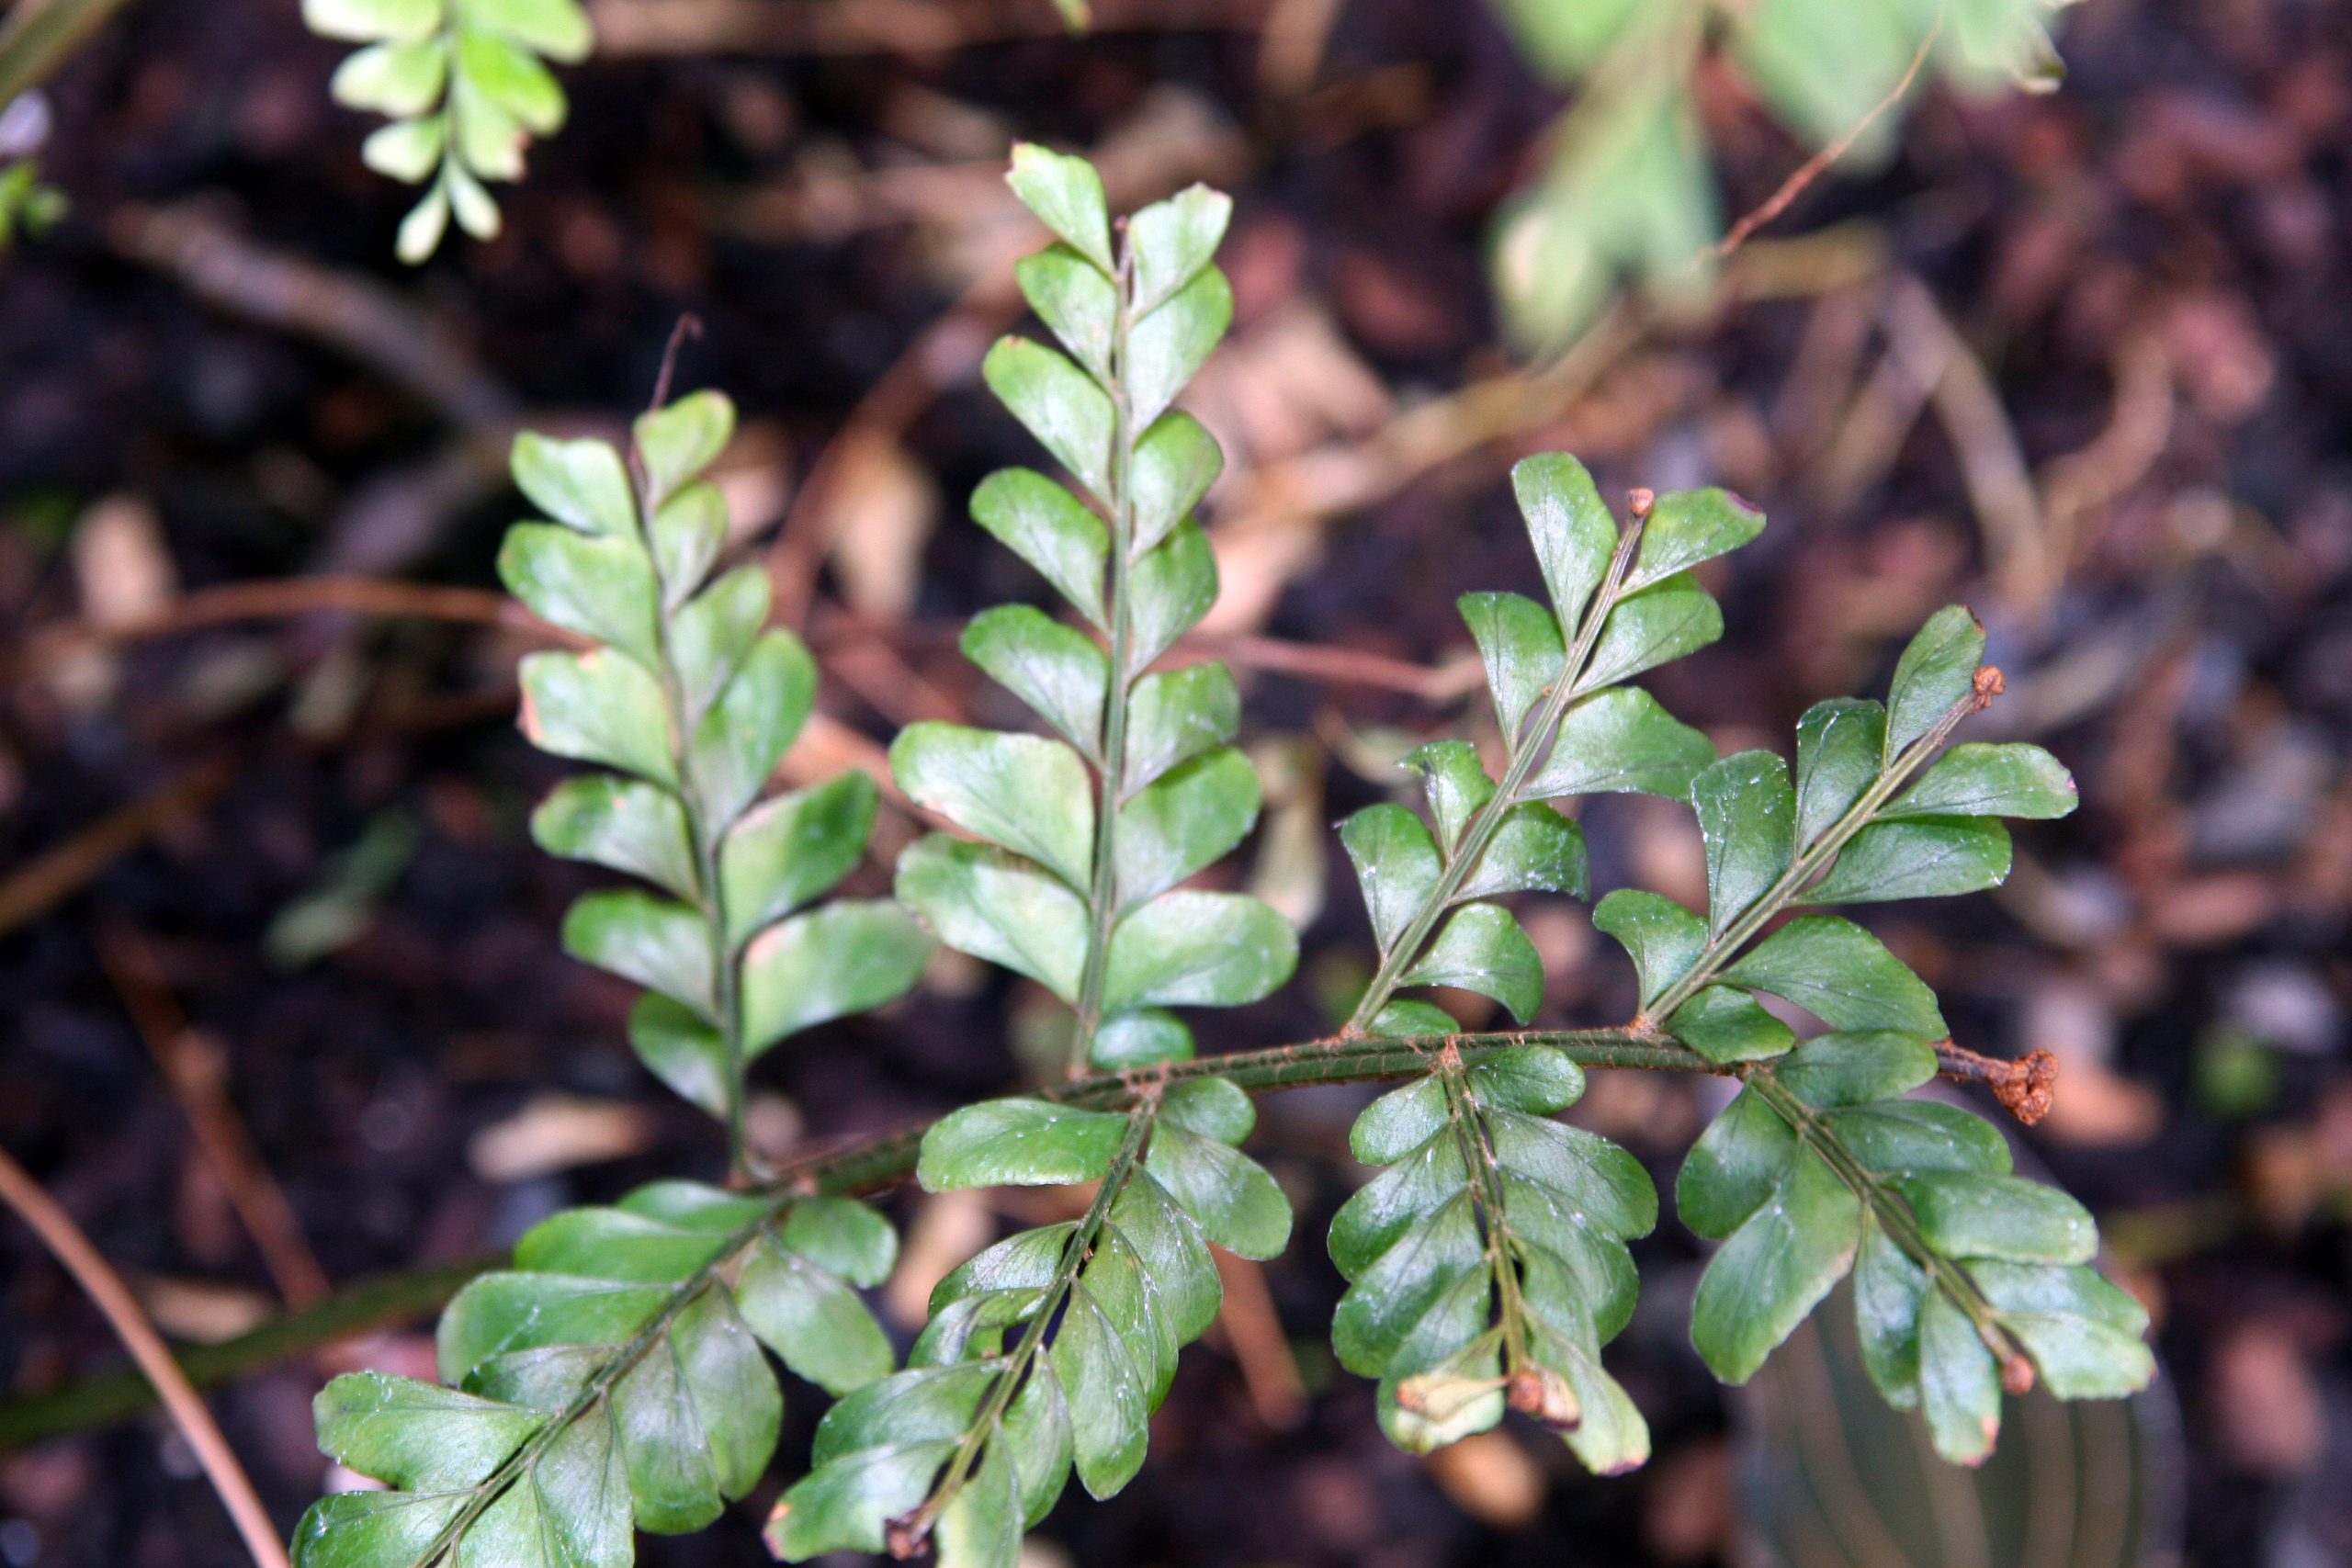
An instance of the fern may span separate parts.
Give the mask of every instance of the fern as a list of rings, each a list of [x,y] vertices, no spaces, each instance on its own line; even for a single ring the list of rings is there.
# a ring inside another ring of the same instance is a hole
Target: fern
[[[1498,223],[1492,275],[1511,337],[1531,352],[1556,351],[1584,328],[1627,277],[1672,302],[1703,299],[1713,277],[1711,249],[1722,224],[1693,91],[1711,32],[1721,31],[1724,60],[1789,132],[1808,144],[1883,158],[1894,122],[1881,114],[1917,61],[1931,56],[1944,79],[1973,92],[2011,82],[2047,91],[2064,72],[2049,36],[2050,17],[2073,0],[1891,0],[1859,6],[1845,0],[1762,0],[1731,6],[1709,0],[1495,0],[1529,65],[1552,86],[1577,91],[1577,100],[1553,129],[1541,172],[1508,204]]]
[[[566,97],[545,61],[577,64],[593,48],[593,29],[578,0],[302,0],[306,26],[322,37],[363,44],[336,70],[330,92],[345,107],[381,114],[391,122],[368,136],[361,153],[370,169],[426,190],[401,224],[395,249],[402,261],[421,264],[439,247],[451,220],[476,239],[493,239],[501,228],[499,209],[484,183],[520,179],[528,141],[560,130],[568,111]]]
[[[698,393],[640,419],[628,457],[598,442],[518,441],[516,479],[553,521],[517,525],[500,559],[509,587],[543,617],[594,646],[527,661],[524,728],[541,748],[610,769],[561,784],[533,819],[541,844],[651,885],[587,894],[564,923],[572,953],[645,985],[629,1032],[647,1066],[727,1126],[731,1189],[672,1180],[546,1221],[452,1303],[439,1329],[440,1384],[369,1374],[336,1379],[318,1401],[322,1446],[389,1488],[322,1499],[297,1536],[303,1568],[619,1568],[634,1535],[707,1525],[765,1471],[781,1417],[772,1356],[838,1398],[766,1529],[779,1556],[935,1547],[951,1568],[1009,1568],[1072,1473],[1097,1498],[1132,1479],[1181,1353],[1222,1305],[1212,1246],[1260,1259],[1284,1249],[1293,1213],[1272,1177],[1245,1154],[1257,1093],[1306,1083],[1397,1082],[1358,1117],[1351,1145],[1378,1172],[1338,1213],[1329,1248],[1349,1284],[1331,1325],[1340,1362],[1378,1382],[1379,1421],[1400,1447],[1427,1451],[1524,1413],[1603,1473],[1641,1464],[1650,1442],[1640,1411],[1601,1363],[1639,1290],[1629,1243],[1655,1226],[1657,1193],[1628,1153],[1557,1120],[1600,1067],[1716,1073],[1740,1089],[1685,1159],[1674,1196],[1688,1228],[1720,1243],[1693,1300],[1691,1341],[1718,1378],[1744,1382],[1849,1271],[1869,1376],[1959,1463],[1990,1451],[2005,1391],[2113,1398],[2153,1374],[2143,1312],[2091,1268],[2097,1230],[2073,1199],[2017,1177],[1991,1123],[1917,1091],[1958,1056],[1930,989],[1865,929],[1820,907],[1972,892],[2007,874],[2009,819],[2070,812],[2072,780],[2038,747],[1949,742],[2001,688],[1966,610],[1939,611],[1901,656],[1886,702],[1823,702],[1799,722],[1793,770],[1774,752],[1715,753],[1631,680],[1720,636],[1722,614],[1690,570],[1757,537],[1763,517],[1721,490],[1635,495],[1621,524],[1574,457],[1534,457],[1512,475],[1549,603],[1498,592],[1463,599],[1503,733],[1497,773],[1459,739],[1415,751],[1428,815],[1385,802],[1341,825],[1369,906],[1379,961],[1346,1027],[1328,1040],[1199,1055],[1184,1010],[1253,1002],[1290,977],[1296,939],[1262,903],[1186,886],[1251,830],[1259,792],[1238,750],[1238,691],[1221,665],[1158,666],[1216,597],[1215,564],[1193,513],[1222,461],[1208,433],[1170,403],[1227,326],[1223,197],[1194,188],[1112,225],[1088,164],[1024,146],[1011,181],[1058,241],[1018,270],[1028,300],[1068,353],[1010,338],[989,356],[989,384],[1078,484],[1010,468],[978,488],[973,515],[1058,592],[1070,615],[1001,606],[974,619],[964,649],[1053,733],[911,726],[890,756],[905,794],[953,825],[903,852],[891,900],[817,902],[860,858],[876,805],[862,776],[758,799],[812,700],[814,663],[789,633],[766,630],[767,579],[751,567],[713,577],[726,517],[704,470],[732,428],[724,399]],[[894,998],[914,982],[934,939],[1036,981],[1069,1008],[1069,1073],[1057,1083],[956,1109],[924,1130],[763,1171],[741,1136],[747,1066],[795,1029]],[[1705,841],[1707,908],[1621,888],[1592,911],[1634,962],[1638,1010],[1615,1029],[1539,1031],[1543,970],[1506,897],[1589,894],[1586,841],[1555,800],[1619,790],[1688,801]],[[896,1235],[857,1196],[912,1176],[926,1189],[1091,1185],[1079,1218],[1012,1235],[947,1274],[903,1368],[856,1292],[890,1270]],[[1523,1027],[1465,1032],[1428,989],[1482,992]]]

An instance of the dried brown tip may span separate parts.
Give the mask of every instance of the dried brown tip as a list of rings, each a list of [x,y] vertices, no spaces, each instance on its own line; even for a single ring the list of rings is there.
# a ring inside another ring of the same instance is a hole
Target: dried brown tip
[[[2006,1074],[1990,1081],[1995,1099],[2022,1124],[2031,1126],[2047,1115],[2053,1106],[2058,1061],[2048,1049],[2035,1049],[2026,1056],[2009,1063]]]
[[[1633,515],[1637,519],[1645,519],[1650,513],[1656,502],[1656,493],[1652,489],[1636,487],[1627,491],[1627,504]]]
[[[2032,1362],[2022,1353],[2012,1353],[2004,1361],[2001,1371],[2001,1382],[2005,1393],[2012,1396],[2022,1396],[2031,1392],[2036,1383],[2036,1372]]]
[[[905,1560],[919,1555],[923,1548],[924,1529],[914,1522],[914,1516],[907,1516],[888,1522],[886,1528],[886,1544],[890,1554],[895,1559]]]
[[[1581,1404],[1563,1376],[1546,1367],[1526,1367],[1512,1374],[1508,1382],[1507,1402],[1511,1409],[1532,1416],[1546,1427],[1558,1431],[1573,1430],[1581,1421]]]
[[[1996,667],[1987,665],[1977,670],[1973,679],[1973,693],[1976,708],[1981,711],[2006,691],[2006,682],[2002,671]]]

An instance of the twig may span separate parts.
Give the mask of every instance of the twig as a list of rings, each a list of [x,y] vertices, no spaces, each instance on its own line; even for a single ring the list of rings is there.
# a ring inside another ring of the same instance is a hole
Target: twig
[[[125,5],[128,0],[21,0],[0,24],[0,105],[46,79],[92,33]]]
[[[2058,1059],[2047,1049],[2035,1049],[2022,1058],[2006,1059],[1986,1056],[1962,1048],[1947,1037],[1934,1045],[1940,1074],[1956,1081],[1983,1083],[1990,1089],[1996,1100],[2022,1124],[2030,1126],[2041,1121],[2053,1106]]]
[[[464,1283],[508,1261],[503,1252],[366,1280],[345,1287],[310,1308],[272,1318],[244,1334],[215,1344],[185,1346],[178,1352],[178,1364],[193,1386],[216,1387],[303,1357],[337,1343],[389,1328],[441,1307]],[[131,1418],[155,1403],[154,1388],[135,1370],[99,1375],[0,1404],[0,1449],[31,1443]]]
[[[276,1528],[212,1416],[122,1280],[73,1221],[5,1150],[0,1150],[0,1197],[24,1219],[98,1308],[150,1382],[196,1455],[260,1568],[291,1568]]]
[[[316,1303],[329,1294],[330,1283],[302,1233],[300,1222],[225,1089],[218,1045],[192,1028],[173,998],[152,944],[131,926],[108,923],[97,929],[96,945],[101,963],[193,1130],[199,1146],[288,1305],[300,1308]]]
[[[555,643],[586,648],[588,640],[537,620],[510,596],[492,591],[349,574],[317,574],[230,583],[196,590],[165,602],[140,618],[103,625],[79,620],[50,626],[35,634],[30,662],[38,664],[58,649],[77,642],[117,644],[169,637],[219,626],[330,612],[441,620],[523,631]]]
[[[1807,159],[1765,200],[1738,220],[1706,254],[1719,262],[1739,249],[1758,229],[1780,216],[1819,177],[1847,154],[1867,131],[1900,101],[1916,81],[1941,32],[1945,18],[1940,9],[1904,73],[1887,94],[1840,136]]]
[[[0,936],[36,919],[83,887],[119,858],[169,824],[203,807],[226,785],[233,773],[225,758],[197,763],[173,782],[104,818],[78,834],[0,877]]]

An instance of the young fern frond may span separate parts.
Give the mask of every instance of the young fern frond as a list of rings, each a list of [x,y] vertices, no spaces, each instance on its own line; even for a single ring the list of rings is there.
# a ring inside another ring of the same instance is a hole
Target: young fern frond
[[[1114,237],[1099,177],[1085,161],[1023,145],[1013,156],[1012,189],[1061,241],[1019,266],[1024,296],[1075,359],[1016,337],[999,343],[984,367],[991,389],[1084,487],[1095,508],[1031,469],[998,472],[973,497],[975,519],[1046,576],[1102,641],[1027,607],[999,607],[975,619],[963,640],[967,655],[1039,713],[1064,739],[918,723],[892,747],[893,772],[908,795],[986,842],[933,834],[901,857],[898,892],[947,944],[1030,976],[1073,1008],[1071,1069],[1164,1066],[1193,1055],[1191,1031],[1168,1008],[1253,1002],[1290,977],[1297,945],[1289,925],[1258,899],[1177,886],[1232,850],[1255,824],[1260,793],[1253,768],[1234,746],[1238,694],[1222,665],[1149,669],[1215,600],[1215,563],[1192,511],[1222,467],[1216,442],[1171,401],[1226,331],[1231,294],[1211,258],[1230,212],[1227,197],[1198,186],[1136,213]],[[1015,1097],[956,1111],[926,1134],[917,1176],[930,1190],[1002,1184],[1098,1184],[1084,1220],[1027,1231],[989,1249],[942,1281],[909,1371],[836,1407],[819,1432],[816,1469],[778,1505],[769,1540],[788,1560],[841,1549],[910,1551],[933,1539],[949,1568],[1008,1568],[1072,1469],[1093,1496],[1116,1493],[1143,1461],[1148,1416],[1169,1387],[1179,1350],[1214,1320],[1222,1294],[1206,1242],[1263,1258],[1286,1244],[1292,1214],[1271,1177],[1234,1148],[1255,1121],[1245,1093],[1214,1077],[1148,1091],[1116,1112]]]
[[[747,1064],[790,1034],[841,1015],[879,1006],[904,993],[919,976],[933,943],[903,909],[888,900],[841,900],[805,909],[854,868],[871,831],[878,792],[861,773],[762,801],[759,794],[810,712],[817,671],[805,646],[786,629],[765,628],[771,585],[763,569],[747,564],[707,581],[727,532],[724,499],[702,471],[722,450],[734,423],[727,399],[704,391],[640,417],[628,462],[603,441],[518,437],[514,466],[518,485],[556,522],[518,524],[508,535],[499,563],[509,590],[543,618],[602,644],[586,653],[537,652],[522,663],[524,731],[543,750],[619,771],[568,779],[534,813],[533,835],[548,852],[628,872],[662,890],[615,889],[583,895],[565,918],[563,939],[571,954],[649,987],[630,1017],[630,1040],[644,1063],[673,1089],[726,1123],[732,1171],[751,1170],[743,1127]]]
[[[752,566],[706,582],[725,536],[724,502],[701,472],[725,445],[734,416],[724,398],[703,392],[639,420],[628,462],[604,442],[517,438],[516,482],[556,522],[516,524],[499,557],[507,586],[544,619],[599,644],[586,653],[535,653],[523,667],[524,729],[543,750],[625,771],[567,779],[534,814],[533,834],[548,852],[633,874],[664,890],[591,892],[566,917],[565,942],[572,953],[649,987],[631,1018],[632,1042],[657,1075],[725,1123],[736,1175],[750,1168],[741,1133],[747,1061],[798,1028],[896,998],[917,978],[932,944],[908,915],[888,901],[838,901],[797,914],[855,865],[872,824],[876,789],[862,774],[752,805],[809,708],[815,667],[789,632],[764,630],[769,580]],[[782,1396],[759,1347],[837,1394],[891,1371],[890,1342],[851,1287],[880,1283],[896,1258],[896,1234],[872,1211],[841,1197],[751,1196],[672,1180],[639,1189],[616,1207],[565,1211],[538,1224],[517,1244],[514,1269],[480,1277],[455,1298],[439,1325],[440,1385],[369,1373],[338,1378],[319,1396],[318,1436],[327,1452],[391,1489],[329,1496],[307,1515],[294,1542],[302,1568],[417,1568],[447,1561],[528,1568],[602,1568],[633,1560],[632,1528],[672,1533],[703,1528],[762,1475],[777,1438]]]
[[[500,212],[483,182],[519,180],[530,138],[550,135],[564,123],[568,101],[545,61],[574,64],[586,58],[594,41],[590,21],[577,0],[303,0],[305,24],[317,35],[366,45],[345,61],[333,78],[331,93],[345,107],[382,114],[391,122],[368,136],[361,153],[368,167],[406,184],[429,186],[400,227],[396,253],[406,263],[422,263],[438,248],[451,219],[475,239],[493,239],[500,229]]]
[[[1525,1024],[1542,998],[1542,964],[1516,919],[1488,897],[1535,890],[1586,895],[1586,851],[1580,829],[1546,803],[1560,796],[1620,790],[1682,796],[1713,748],[1625,679],[1713,642],[1722,631],[1721,613],[1687,569],[1753,539],[1764,519],[1721,490],[1636,496],[1631,524],[1620,530],[1582,464],[1562,453],[1525,459],[1512,476],[1552,607],[1510,593],[1466,594],[1460,605],[1483,654],[1507,749],[1502,779],[1491,780],[1466,742],[1434,741],[1407,761],[1424,776],[1434,828],[1400,805],[1376,805],[1352,816],[1340,831],[1364,888],[1383,956],[1347,1031],[1416,1036],[1451,1032],[1453,1021],[1428,1002],[1391,999],[1399,987],[1453,985],[1490,996]],[[1356,1123],[1355,1152],[1368,1163],[1391,1165],[1334,1219],[1330,1252],[1351,1283],[1334,1323],[1334,1343],[1349,1369],[1379,1379],[1382,1424],[1401,1447],[1426,1450],[1495,1425],[1509,1404],[1559,1429],[1588,1467],[1608,1473],[1647,1458],[1647,1428],[1622,1390],[1600,1369],[1600,1348],[1629,1318],[1637,1285],[1624,1242],[1653,1228],[1657,1197],[1640,1164],[1607,1141],[1539,1119],[1581,1096],[1582,1072],[1556,1050],[1532,1046],[1503,1063],[1464,1066],[1457,1051],[1440,1052],[1430,1077],[1376,1101]]]
[[[1932,991],[1875,938],[1841,916],[1802,915],[1764,934],[1774,917],[1793,907],[1966,893],[1999,884],[2010,865],[2009,840],[1997,817],[2061,818],[2075,806],[2074,784],[2050,754],[2032,745],[1963,744],[1938,756],[1953,729],[2000,691],[1999,672],[1981,666],[1984,635],[1966,610],[1953,605],[1933,616],[1900,659],[1887,705],[1842,699],[1815,705],[1799,722],[1797,777],[1771,752],[1740,752],[1701,773],[1690,790],[1706,846],[1710,906],[1705,919],[1657,895],[1621,890],[1600,902],[1594,922],[1626,946],[1641,976],[1641,1027],[1663,1031],[1743,1077],[1744,1089],[1693,1148],[1678,1182],[1678,1207],[1692,1231],[1727,1242],[1709,1266],[1693,1305],[1692,1340],[1718,1377],[1744,1382],[1850,1268],[1855,1269],[1866,1367],[1889,1400],[1923,1410],[1938,1450],[1959,1463],[1982,1460],[1997,1435],[2001,1388],[2022,1393],[2039,1372],[2062,1397],[2116,1396],[2143,1385],[2153,1371],[2139,1307],[2086,1267],[2098,1242],[2091,1217],[2066,1195],[2010,1175],[2008,1150],[1992,1125],[1956,1107],[1900,1098],[1936,1075],[1935,1044],[1948,1033]],[[1804,1043],[1756,998],[1767,993],[1817,1017],[1833,1031]]]
[[[1376,805],[1341,829],[1370,903],[1381,961],[1355,1014],[1335,1038],[1204,1058],[1171,1008],[1242,1004],[1288,978],[1296,941],[1263,904],[1178,886],[1234,848],[1256,818],[1256,780],[1235,750],[1238,693],[1221,665],[1151,668],[1215,598],[1216,569],[1192,511],[1219,468],[1216,443],[1170,402],[1225,329],[1224,197],[1196,187],[1112,228],[1090,166],[1023,147],[1012,183],[1061,242],[1021,267],[1026,296],[1074,358],[1010,339],[989,355],[989,382],[1095,502],[1025,468],[993,475],[973,498],[975,517],[1051,581],[1091,632],[1019,606],[978,616],[964,648],[1062,738],[916,725],[891,752],[907,794],[975,837],[932,834],[901,856],[895,903],[819,900],[863,853],[876,795],[862,775],[759,801],[813,697],[814,664],[790,633],[767,630],[768,579],[748,566],[709,580],[726,534],[718,491],[701,476],[732,429],[725,400],[699,393],[641,418],[628,458],[602,442],[517,441],[516,479],[553,522],[517,525],[499,562],[518,598],[594,648],[526,661],[524,729],[540,748],[611,769],[559,785],[532,820],[544,848],[636,875],[658,889],[590,893],[564,922],[571,953],[645,985],[629,1032],[649,1067],[728,1126],[732,1190],[673,1180],[546,1221],[453,1302],[439,1328],[440,1384],[371,1375],[336,1379],[316,1405],[325,1450],[391,1488],[322,1499],[297,1534],[301,1568],[626,1568],[636,1529],[695,1529],[752,1486],[776,1441],[781,1392],[761,1348],[839,1397],[767,1529],[779,1556],[936,1547],[948,1568],[1009,1568],[1072,1472],[1099,1498],[1132,1479],[1179,1357],[1221,1306],[1212,1245],[1262,1259],[1287,1244],[1291,1207],[1268,1173],[1242,1154],[1259,1092],[1304,1084],[1407,1080],[1358,1118],[1352,1149],[1383,1170],[1340,1209],[1329,1243],[1348,1286],[1332,1325],[1340,1361],[1379,1382],[1379,1419],[1400,1447],[1428,1450],[1525,1412],[1604,1473],[1643,1462],[1647,1428],[1599,1358],[1634,1307],[1631,1241],[1656,1224],[1656,1190],[1625,1151],[1556,1121],[1595,1066],[1715,1072],[1741,1085],[1679,1171],[1680,1217],[1720,1247],[1696,1291],[1691,1339],[1718,1377],[1744,1382],[1850,1269],[1869,1375],[1962,1463],[1990,1450],[2004,1388],[2112,1398],[2153,1374],[2143,1311],[2090,1269],[2096,1227],[2071,1198],[2018,1178],[1990,1122],[1911,1093],[1953,1052],[1934,994],[1867,931],[1809,907],[1966,892],[1998,883],[2010,862],[2004,818],[2063,817],[2075,803],[2065,771],[2034,746],[1945,743],[2001,686],[1965,610],[1940,611],[1901,658],[1888,703],[1824,702],[1799,723],[1795,771],[1762,750],[1725,758],[1626,680],[1716,638],[1722,616],[1688,569],[1755,537],[1762,517],[1720,490],[1637,496],[1622,529],[1575,458],[1532,457],[1513,474],[1552,605],[1505,593],[1466,597],[1506,741],[1499,779],[1459,739],[1417,751],[1430,815]],[[796,1029],[899,995],[932,950],[917,918],[949,944],[1036,979],[1072,1010],[1070,1077],[758,1179],[742,1135],[746,1064]],[[1708,910],[1624,889],[1593,910],[1635,964],[1639,1009],[1617,1029],[1469,1033],[1410,987],[1473,988],[1527,1021],[1543,996],[1534,950],[1498,897],[1587,890],[1584,839],[1550,800],[1627,789],[1690,801],[1706,846]],[[904,1371],[856,1292],[891,1269],[896,1235],[853,1198],[911,1173],[928,1189],[1093,1183],[1080,1219],[1014,1235],[945,1276]],[[1815,1015],[1829,1031],[1804,1041],[1760,996]]]
[[[1526,1023],[1541,998],[1542,970],[1532,944],[1508,912],[1481,899],[1530,890],[1586,894],[1586,851],[1580,828],[1544,804],[1555,797],[1634,790],[1680,798],[1714,752],[1702,735],[1673,719],[1646,692],[1620,682],[1713,643],[1723,632],[1722,613],[1687,569],[1752,540],[1764,518],[1720,489],[1638,497],[1634,522],[1621,532],[1581,463],[1563,453],[1524,459],[1513,471],[1514,488],[1542,568],[1551,609],[1516,593],[1472,592],[1459,603],[1484,660],[1508,753],[1500,783],[1489,778],[1468,743],[1446,739],[1419,748],[1407,762],[1423,774],[1436,831],[1401,806],[1374,806],[1349,818],[1341,834],[1365,890],[1383,958],[1347,1026],[1350,1033],[1428,1020],[1417,1012],[1387,1012],[1398,987],[1453,986],[1488,995]]]

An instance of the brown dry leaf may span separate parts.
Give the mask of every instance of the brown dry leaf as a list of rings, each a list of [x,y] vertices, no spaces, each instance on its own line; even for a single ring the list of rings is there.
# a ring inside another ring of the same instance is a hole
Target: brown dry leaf
[[[198,1344],[216,1344],[246,1333],[276,1314],[277,1303],[266,1293],[223,1282],[158,1276],[141,1281],[138,1293],[141,1304],[157,1327],[173,1337]]]
[[[905,620],[914,606],[924,547],[935,526],[940,497],[933,479],[887,432],[869,428],[843,434],[823,491],[819,532],[831,541],[830,555],[846,604],[858,615],[892,624]]]
[[[642,1107],[620,1101],[595,1100],[558,1093],[535,1095],[514,1114],[478,1132],[469,1145],[469,1165],[485,1181],[507,1183],[644,1152],[655,1139],[654,1122]]]
[[[911,1329],[927,1321],[931,1292],[954,1268],[986,1247],[993,1236],[994,1224],[986,1193],[978,1190],[960,1189],[924,1196],[918,1203],[894,1271],[883,1288],[882,1300],[885,1314],[899,1327]]]
[[[1437,1484],[1460,1508],[1484,1523],[1498,1529],[1516,1530],[1530,1525],[1541,1510],[1546,1489],[1543,1472],[1516,1442],[1500,1431],[1490,1430],[1472,1436],[1431,1454],[1425,1462]]]
[[[100,498],[84,513],[72,537],[71,557],[79,596],[86,621],[101,630],[133,626],[161,611],[177,594],[177,574],[165,544],[160,520],[153,507],[142,498],[119,494]]]
[[[2268,1476],[2290,1476],[2307,1472],[2317,1459],[2326,1437],[2326,1416],[2305,1354],[2290,1335],[2265,1324],[2247,1324],[2232,1335],[2216,1353],[2210,1376],[2210,1393],[2222,1448],[2243,1469]]]

